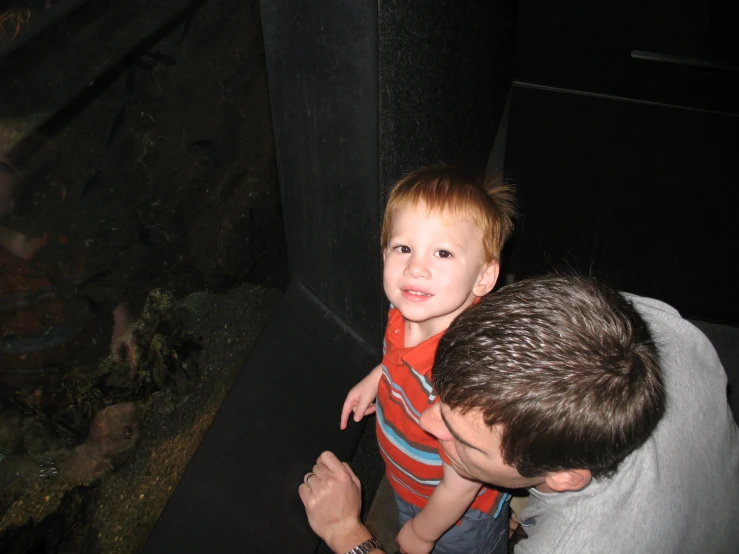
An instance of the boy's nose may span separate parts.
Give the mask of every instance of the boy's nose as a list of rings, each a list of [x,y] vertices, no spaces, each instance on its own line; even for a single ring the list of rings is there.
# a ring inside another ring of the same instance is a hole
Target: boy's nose
[[[430,275],[427,265],[419,257],[413,256],[409,261],[406,267],[405,274],[412,277],[417,278],[428,278]]]

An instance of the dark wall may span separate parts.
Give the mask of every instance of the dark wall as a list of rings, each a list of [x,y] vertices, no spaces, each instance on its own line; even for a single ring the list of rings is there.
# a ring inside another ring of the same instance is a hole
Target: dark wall
[[[591,2],[587,0],[567,0],[563,2],[548,2],[540,0],[521,0],[516,31],[515,54],[515,80],[519,82],[645,101],[737,113],[737,87],[736,70],[739,65],[739,35],[727,27],[729,0],[686,0],[679,2],[664,0],[650,0],[643,2]]]
[[[571,266],[604,278],[621,289],[665,300],[692,318],[739,324],[739,309],[733,289],[739,275],[732,253],[739,228],[734,215],[739,169],[736,163],[737,119],[661,105],[642,104],[521,87],[516,90],[512,103],[508,164],[519,183],[524,216],[514,254],[514,274],[535,274]]]
[[[326,0],[311,2],[285,0],[265,1],[261,4],[276,150],[291,273],[319,297],[365,340],[379,347],[380,329],[380,258],[375,236],[379,214],[377,150],[378,146],[377,113],[377,6],[372,3],[349,3]]]
[[[716,46],[737,42],[735,35],[722,35],[721,2],[686,2],[674,7],[655,1],[636,6],[569,1],[555,5],[537,0],[522,1],[517,32],[515,81],[512,89],[506,167],[520,188],[523,218],[511,248],[512,271],[518,278],[549,271],[573,268],[599,276],[620,289],[661,299],[677,307],[687,317],[734,325],[739,324],[739,302],[733,286],[739,276],[732,259],[739,228],[733,209],[739,177],[736,161],[739,150],[739,86],[735,77],[739,62],[730,49]]]
[[[481,0],[418,2],[392,0],[379,2],[380,128],[380,180],[384,192],[401,176],[421,165],[443,161],[457,162],[484,167],[491,149],[510,84],[511,45],[516,3],[512,1],[491,1]]]

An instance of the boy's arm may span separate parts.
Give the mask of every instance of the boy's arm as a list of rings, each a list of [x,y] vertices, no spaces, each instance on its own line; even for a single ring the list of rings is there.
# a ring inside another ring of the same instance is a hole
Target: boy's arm
[[[376,409],[374,402],[377,396],[379,382],[382,375],[382,364],[378,364],[367,376],[350,390],[343,405],[340,423],[340,429],[346,429],[348,420],[350,413],[354,412],[354,421],[359,422],[365,416],[375,413]]]
[[[439,485],[435,488],[426,505],[417,516],[407,522],[400,531],[397,539],[402,551],[411,554],[429,553],[433,548],[434,544],[439,537],[456,523],[470,506],[481,487],[481,483],[461,477],[449,464],[443,464],[444,475]]]

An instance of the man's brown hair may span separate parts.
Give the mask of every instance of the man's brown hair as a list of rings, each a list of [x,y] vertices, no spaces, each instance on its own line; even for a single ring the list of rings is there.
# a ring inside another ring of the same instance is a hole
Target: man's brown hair
[[[502,458],[524,477],[539,477],[551,472],[575,469],[589,469],[594,477],[613,475],[622,460],[645,442],[657,425],[665,410],[665,392],[656,348],[646,323],[626,298],[592,278],[555,275],[517,282],[483,298],[464,312],[453,322],[440,341],[433,370],[433,377],[441,402],[460,412],[480,410],[487,426],[500,425]]]
[[[516,213],[515,189],[505,182],[500,174],[486,174],[446,164],[437,164],[418,169],[408,174],[395,184],[388,198],[381,230],[381,245],[384,250],[387,246],[391,231],[393,218],[398,209],[409,204],[415,207],[421,202],[429,212],[439,212],[448,211],[451,215],[466,218],[482,231],[485,262],[500,261],[500,255],[504,244],[513,231],[513,219]]]

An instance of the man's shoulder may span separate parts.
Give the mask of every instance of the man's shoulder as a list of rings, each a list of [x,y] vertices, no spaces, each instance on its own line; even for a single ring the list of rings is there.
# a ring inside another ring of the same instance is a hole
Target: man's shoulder
[[[682,357],[699,358],[706,364],[714,365],[714,352],[709,341],[701,330],[688,320],[682,317],[678,310],[664,302],[653,298],[643,297],[627,293],[621,293],[634,307],[647,324],[653,339],[661,356],[670,353]]]
[[[639,296],[631,293],[621,292],[621,295],[631,302],[643,317],[650,315],[662,315],[662,317],[682,319],[680,313],[672,306],[662,301],[652,298]]]

